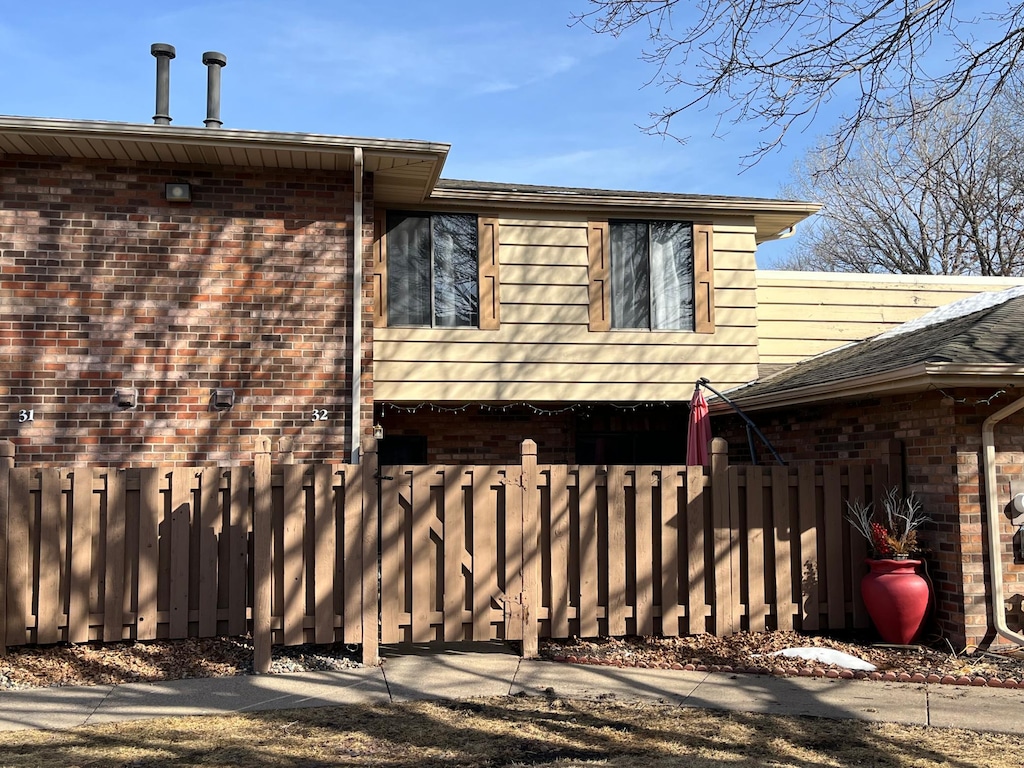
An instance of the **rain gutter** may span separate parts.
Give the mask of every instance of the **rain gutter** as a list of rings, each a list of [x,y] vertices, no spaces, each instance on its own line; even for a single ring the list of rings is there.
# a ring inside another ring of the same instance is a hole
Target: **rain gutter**
[[[1000,637],[1020,645],[1024,645],[1024,635],[1010,630],[1006,621],[1006,609],[1003,585],[1003,574],[1000,537],[999,533],[1000,525],[996,478],[994,429],[996,424],[1024,408],[1024,396],[985,419],[982,428],[982,458],[985,483],[987,527],[987,542],[989,553],[989,576],[992,586],[992,612],[996,631]]]
[[[352,384],[350,457],[353,464],[360,463],[361,411],[362,335],[364,305],[363,296],[363,250],[362,243],[363,219],[364,165],[362,147],[353,147],[353,195],[354,199],[353,222],[353,278],[352,301]]]

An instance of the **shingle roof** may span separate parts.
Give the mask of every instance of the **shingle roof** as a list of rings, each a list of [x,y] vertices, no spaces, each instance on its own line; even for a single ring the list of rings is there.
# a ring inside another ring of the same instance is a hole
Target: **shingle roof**
[[[863,377],[893,372],[923,364],[945,364],[956,366],[1024,365],[1024,295],[982,310],[897,335],[884,334],[825,353],[797,364],[766,379],[727,393],[732,400],[742,400],[754,397],[762,398],[806,387],[851,381]]]

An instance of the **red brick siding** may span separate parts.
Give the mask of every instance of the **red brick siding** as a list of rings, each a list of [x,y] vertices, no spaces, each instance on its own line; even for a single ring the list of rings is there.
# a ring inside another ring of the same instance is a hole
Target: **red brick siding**
[[[351,392],[352,220],[352,175],[234,168],[93,162],[47,162],[9,156],[0,160],[0,296],[0,395],[4,408],[3,436],[17,443],[18,463],[52,465],[87,463],[142,465],[249,461],[256,437],[291,437],[297,459],[342,460],[348,455]],[[368,428],[372,414],[371,326],[365,309],[362,333],[364,424]],[[174,205],[163,200],[165,181],[191,181],[194,202]],[[140,393],[138,409],[119,412],[110,402],[115,387],[136,387]],[[208,398],[213,387],[235,388],[236,404],[230,411],[211,412]],[[362,253],[369,269],[372,216],[367,214]],[[314,408],[327,410],[328,420],[314,422],[309,418]],[[19,424],[17,414],[31,408],[36,420]],[[363,291],[364,308],[368,304],[369,281]]]
[[[423,435],[427,437],[428,464],[499,464],[520,462],[521,443],[525,439],[533,439],[538,445],[538,460],[542,463],[572,463],[574,459],[573,414],[535,414],[521,407],[512,408],[505,412],[486,410],[474,405],[458,412],[445,411],[426,405],[411,413],[383,405],[377,418],[384,427],[386,435]]]

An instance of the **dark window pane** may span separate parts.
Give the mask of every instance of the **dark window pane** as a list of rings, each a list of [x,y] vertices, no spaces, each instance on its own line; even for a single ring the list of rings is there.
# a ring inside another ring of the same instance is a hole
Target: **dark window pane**
[[[388,214],[387,249],[388,323],[394,325],[431,325],[430,291],[430,217],[404,214]]]
[[[477,220],[475,215],[445,215],[433,215],[434,277],[434,290],[435,324],[439,326],[476,326],[478,322],[478,261]]]
[[[648,261],[648,228],[645,222],[612,222],[610,226],[611,265],[612,326],[616,328],[650,328]]]

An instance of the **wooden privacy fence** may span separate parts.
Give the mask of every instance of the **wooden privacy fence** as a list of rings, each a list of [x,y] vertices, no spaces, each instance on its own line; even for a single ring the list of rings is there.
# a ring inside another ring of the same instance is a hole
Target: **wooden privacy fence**
[[[729,633],[770,629],[833,630],[868,624],[858,590],[867,545],[843,519],[847,499],[875,500],[901,477],[898,443],[880,462],[868,465],[728,466],[726,441],[714,440],[710,473],[700,467],[537,465],[533,441],[525,442],[521,465],[511,466],[424,466],[384,468],[382,485],[381,638],[384,643],[506,639],[522,639],[525,654],[534,651],[539,637],[657,634]]]
[[[272,469],[267,440],[250,467],[103,469],[79,466],[72,469],[13,467],[13,456],[4,457],[7,471],[0,471],[0,574],[6,574],[0,593],[0,652],[13,645],[117,640],[253,635],[257,670],[269,669],[271,642],[287,644],[347,642],[361,645],[372,660],[377,654],[377,519],[375,446],[368,444],[363,465],[286,465]]]
[[[378,476],[375,442],[365,442],[362,465],[271,465],[268,440],[263,442],[251,467],[109,469],[13,467],[13,453],[0,456],[0,648],[28,644],[253,634],[257,670],[269,669],[271,644],[361,643],[366,663],[375,662],[379,643],[520,639],[524,654],[533,655],[540,637],[716,633],[770,629],[830,630],[867,625],[858,590],[866,546],[843,519],[846,499],[876,500],[901,478],[897,445],[877,463],[868,465],[729,466],[724,440],[714,440],[711,467],[538,465],[534,442],[525,440],[519,465],[383,467]]]

